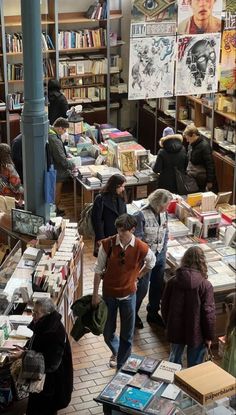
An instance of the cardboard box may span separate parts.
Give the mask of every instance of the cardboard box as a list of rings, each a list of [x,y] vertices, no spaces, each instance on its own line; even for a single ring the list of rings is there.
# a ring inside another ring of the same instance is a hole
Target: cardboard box
[[[57,242],[54,240],[42,239],[38,239],[36,246],[36,248],[44,250],[49,253],[52,258],[55,254],[57,250]]]
[[[185,392],[198,402],[203,405],[207,405],[211,402],[226,396],[228,397],[234,395],[236,392],[236,387],[235,378],[227,372],[214,363],[210,361],[206,362],[190,368],[188,368],[179,372],[175,373],[174,379],[174,383],[178,386]]]

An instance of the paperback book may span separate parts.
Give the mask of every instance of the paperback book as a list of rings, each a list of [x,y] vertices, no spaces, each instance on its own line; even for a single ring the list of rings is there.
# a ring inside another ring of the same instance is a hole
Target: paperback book
[[[122,368],[122,370],[130,372],[136,373],[140,366],[143,360],[143,358],[144,357],[133,354],[126,360]]]
[[[141,388],[142,388],[147,381],[148,379],[148,375],[143,373],[136,373],[129,382],[129,385],[134,387]]]
[[[151,399],[153,395],[152,393],[146,390],[144,390],[132,387],[125,387],[124,391],[121,394],[116,401],[116,403],[120,404],[127,407],[140,410],[143,410],[147,404],[148,404]]]
[[[147,390],[153,393],[153,394],[160,388],[163,383],[160,381],[155,381],[152,379],[148,378],[148,379],[144,385],[143,384],[143,389]]]
[[[180,371],[182,367],[181,364],[178,364],[163,360],[162,360],[158,367],[156,369],[151,376],[152,379],[157,380],[161,380],[167,383],[173,383],[174,377],[175,372]]]
[[[121,392],[124,387],[124,385],[111,381],[107,386],[102,392],[100,396],[102,397],[100,398],[107,400],[111,402],[113,402],[117,399]]]

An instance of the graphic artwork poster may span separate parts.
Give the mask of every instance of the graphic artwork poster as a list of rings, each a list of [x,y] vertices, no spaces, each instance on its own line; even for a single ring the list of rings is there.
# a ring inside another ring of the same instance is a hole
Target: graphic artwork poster
[[[176,10],[175,1],[171,0],[132,0],[131,19],[132,22],[139,21],[158,21],[160,22],[166,20],[174,22],[176,21]]]
[[[236,47],[236,30],[224,30],[222,38],[222,44],[221,65],[220,86],[220,90],[232,89],[236,89],[236,69],[235,65]]]
[[[169,36],[165,37],[157,36],[156,37],[136,38],[130,38],[130,45],[129,76],[129,84],[128,99],[132,100],[141,99],[165,97],[173,96],[174,67],[175,51],[175,36]]]
[[[222,4],[222,0],[208,0],[203,2],[198,0],[178,0],[178,34],[195,34],[212,33],[221,32],[221,22]]]
[[[221,36],[218,32],[217,34],[209,34],[186,36],[178,36],[177,48],[176,69],[175,92],[176,95],[192,95],[217,92],[218,76],[218,71],[217,69],[219,64],[220,50],[220,42]]]

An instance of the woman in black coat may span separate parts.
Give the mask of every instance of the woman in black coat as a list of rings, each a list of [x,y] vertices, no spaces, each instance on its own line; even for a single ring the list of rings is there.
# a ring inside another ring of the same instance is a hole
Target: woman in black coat
[[[114,235],[118,232],[115,227],[115,220],[122,214],[127,212],[124,196],[126,178],[119,174],[113,174],[109,179],[107,183],[98,196],[95,199],[93,206],[92,213],[92,221],[95,234],[95,242],[94,255],[97,256],[97,253],[101,240],[110,236]]]
[[[61,320],[61,315],[55,309],[53,302],[49,299],[42,299],[35,302],[33,314],[33,320],[28,327],[34,332],[32,339],[29,341],[30,349],[43,354],[45,362],[45,372],[46,376],[43,391],[39,393],[29,393],[26,415],[56,415],[57,410],[67,407],[70,401],[73,388],[73,370],[71,350],[68,338]]]
[[[159,143],[161,148],[158,153],[156,161],[153,169],[155,173],[159,174],[158,187],[168,190],[173,193],[177,193],[177,187],[175,175],[175,168],[182,172],[185,172],[187,165],[187,156],[186,151],[183,145],[183,139],[182,135],[178,134],[172,134],[161,138]]]
[[[192,125],[187,126],[183,134],[189,144],[188,151],[188,162],[187,171],[188,175],[194,177],[198,185],[200,191],[207,191],[212,190],[217,193],[217,185],[215,173],[215,169],[214,162],[212,154],[212,150],[208,139],[201,137],[199,132],[197,128],[194,124],[190,124]]]
[[[67,100],[63,93],[61,91],[60,87],[60,83],[56,80],[49,80],[48,85],[48,102],[49,100],[48,115],[50,125],[53,125],[54,121],[60,117],[66,118],[66,113],[69,108]]]

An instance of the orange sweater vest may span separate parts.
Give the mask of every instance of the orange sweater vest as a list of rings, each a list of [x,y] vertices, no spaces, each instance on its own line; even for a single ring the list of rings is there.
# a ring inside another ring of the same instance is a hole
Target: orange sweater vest
[[[128,296],[136,291],[136,283],[139,271],[142,267],[146,256],[148,252],[148,245],[137,238],[135,238],[135,244],[133,248],[130,244],[124,252],[120,245],[115,245],[116,241],[116,235],[102,241],[103,247],[108,256],[112,240],[112,250],[107,262],[107,264],[103,279],[103,295],[116,298],[120,298]]]

